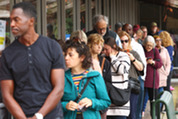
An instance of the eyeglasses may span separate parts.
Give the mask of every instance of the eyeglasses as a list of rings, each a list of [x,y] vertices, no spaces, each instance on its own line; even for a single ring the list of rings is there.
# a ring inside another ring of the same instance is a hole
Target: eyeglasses
[[[145,45],[148,47],[153,47],[153,45],[147,44]]]
[[[125,43],[123,42],[128,43],[129,40],[121,40],[121,43]]]
[[[104,31],[108,28],[107,27],[105,28],[95,28],[99,31]]]

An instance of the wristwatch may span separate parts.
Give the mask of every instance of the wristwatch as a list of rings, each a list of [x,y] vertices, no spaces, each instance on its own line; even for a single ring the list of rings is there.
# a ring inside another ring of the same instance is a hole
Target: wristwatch
[[[43,119],[43,115],[40,113],[35,113],[36,118],[39,119]]]
[[[131,61],[132,63],[136,61],[136,59],[135,59]]]

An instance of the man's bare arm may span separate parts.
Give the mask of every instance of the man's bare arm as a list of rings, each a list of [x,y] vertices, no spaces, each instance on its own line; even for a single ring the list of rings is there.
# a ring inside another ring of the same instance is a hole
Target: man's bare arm
[[[48,96],[44,104],[38,112],[39,113],[40,113],[44,116],[45,116],[55,108],[61,99],[63,95],[64,87],[64,69],[52,69],[51,74],[51,81],[53,88],[53,89],[49,95]]]

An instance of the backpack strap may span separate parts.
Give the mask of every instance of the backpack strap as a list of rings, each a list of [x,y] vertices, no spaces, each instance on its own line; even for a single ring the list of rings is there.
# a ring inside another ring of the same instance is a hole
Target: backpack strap
[[[78,93],[78,95],[76,99],[73,101],[76,102],[80,99],[86,88],[89,82],[92,78],[93,77],[89,77],[85,85],[84,84],[84,88],[80,91],[82,92]]]

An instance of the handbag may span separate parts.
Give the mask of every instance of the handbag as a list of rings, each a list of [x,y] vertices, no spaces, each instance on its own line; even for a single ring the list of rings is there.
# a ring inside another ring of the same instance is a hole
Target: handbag
[[[135,78],[129,77],[129,83],[131,90],[132,93],[139,94],[140,90],[140,81],[139,80]]]
[[[117,106],[122,106],[127,103],[130,99],[130,94],[131,92],[130,87],[129,85],[127,89],[121,89],[114,86],[113,86],[111,82],[106,82],[108,93],[109,96],[111,100],[112,104],[116,105]]]

